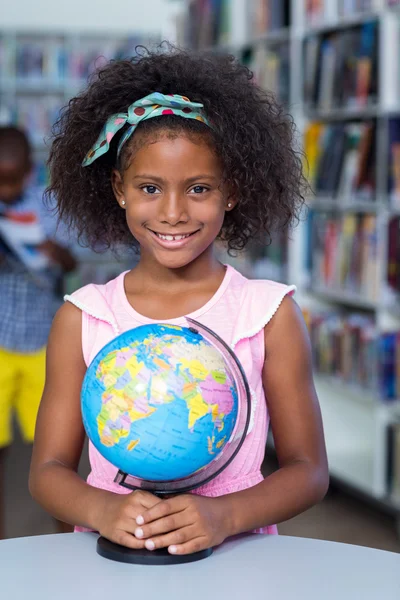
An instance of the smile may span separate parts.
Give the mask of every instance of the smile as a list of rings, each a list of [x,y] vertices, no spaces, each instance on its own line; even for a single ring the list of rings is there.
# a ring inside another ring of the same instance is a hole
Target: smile
[[[173,248],[181,247],[187,243],[191,237],[193,237],[199,230],[190,233],[184,234],[162,234],[149,229],[154,238],[164,247],[169,247],[167,248],[175,247]]]

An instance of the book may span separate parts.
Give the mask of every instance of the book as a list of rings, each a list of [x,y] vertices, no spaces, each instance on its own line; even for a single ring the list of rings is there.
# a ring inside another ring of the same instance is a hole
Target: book
[[[375,106],[377,99],[379,29],[377,21],[373,19],[364,23],[329,32],[309,35],[305,38],[303,50],[304,74],[303,92],[305,105],[310,109],[315,109],[324,112],[339,108],[360,109],[370,106]]]
[[[368,12],[372,12],[377,10],[381,8],[381,4],[380,0],[338,0],[338,13],[340,17],[347,17]]]
[[[321,36],[317,35],[311,35],[305,38],[303,46],[303,66],[304,70],[303,85],[303,90],[304,102],[308,109],[312,109],[316,105],[317,99],[320,65],[321,49],[320,47],[322,40]]]
[[[245,48],[241,57],[242,63],[246,65],[253,73],[255,82],[264,89],[274,94],[278,103],[288,106],[290,99],[290,73],[289,44],[285,42],[273,45],[272,47],[263,42],[259,42],[258,44]]]
[[[183,45],[193,49],[208,49],[220,45],[228,44],[230,40],[231,22],[230,23],[231,9],[231,5],[229,0],[189,0],[183,31]]]
[[[246,19],[247,39],[251,39],[271,31],[275,31],[290,25],[290,10],[291,0],[249,0],[246,4]]]
[[[316,372],[336,379],[341,382],[377,395],[382,401],[392,401],[397,399],[400,386],[400,374],[398,366],[400,350],[400,331],[380,333],[373,318],[364,314],[328,309],[323,310],[309,309],[305,311],[305,320],[310,334],[313,363]]]
[[[387,485],[387,491],[388,495],[392,500],[393,502],[400,503],[400,422],[392,422],[387,427],[387,465],[386,469]]]
[[[389,220],[388,227],[388,251],[387,274],[387,282],[391,289],[396,293],[400,293],[400,217],[393,217]]]
[[[400,209],[400,119],[391,118],[388,122],[389,124],[389,148],[388,181],[388,190],[391,206],[394,209]]]
[[[304,136],[304,149],[307,160],[305,170],[309,177],[309,183],[316,194],[321,197],[336,200],[342,204],[348,204],[359,201],[374,201],[376,197],[376,121],[368,121],[353,123],[323,124],[317,121],[311,121],[306,128]]]
[[[339,213],[318,210],[312,212],[311,220],[312,228],[308,243],[307,264],[310,271],[310,280],[316,289],[331,290],[375,302],[378,298],[378,244],[376,215],[351,213],[337,214]]]
[[[397,384],[396,380],[397,370],[397,355],[398,334],[396,333],[384,332],[379,338],[379,347],[378,349],[380,357],[379,366],[379,384],[381,397],[387,400],[393,400],[397,399]]]
[[[307,23],[311,25],[315,25],[320,23],[324,21],[328,13],[328,4],[327,0],[306,0],[305,5],[306,17]]]
[[[0,252],[9,256],[23,264],[28,271],[39,271],[44,269],[49,266],[49,260],[47,256],[40,251],[39,247],[46,239],[45,233],[39,222],[35,213],[17,213],[10,210],[0,216]]]

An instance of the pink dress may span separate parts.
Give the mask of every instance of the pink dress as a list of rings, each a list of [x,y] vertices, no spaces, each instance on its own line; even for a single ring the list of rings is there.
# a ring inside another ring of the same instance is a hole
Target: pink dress
[[[221,474],[202,487],[196,489],[193,493],[211,497],[219,496],[243,490],[255,485],[263,480],[261,469],[265,451],[269,419],[262,381],[262,372],[264,361],[264,328],[277,311],[284,297],[294,293],[296,286],[288,286],[268,280],[249,280],[228,265],[224,279],[214,296],[201,308],[187,316],[214,330],[235,352],[242,365],[248,380],[252,397],[252,413],[247,437],[236,457]],[[82,347],[85,362],[88,366],[98,352],[117,335],[138,326],[156,322],[136,312],[128,301],[124,287],[125,272],[104,285],[89,284],[64,298],[82,310]],[[91,469],[87,482],[93,486],[120,494],[130,492],[113,481],[118,470],[102,457],[90,442],[89,453]],[[277,526],[271,525],[257,531],[261,533],[277,534]],[[162,322],[183,325],[187,324],[183,317]]]

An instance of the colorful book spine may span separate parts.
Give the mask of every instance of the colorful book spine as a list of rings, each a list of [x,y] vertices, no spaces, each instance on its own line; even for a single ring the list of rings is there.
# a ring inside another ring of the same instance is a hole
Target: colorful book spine
[[[307,254],[309,263],[312,286],[316,289],[331,290],[350,294],[373,302],[377,301],[378,289],[377,281],[378,275],[378,242],[376,216],[369,214],[346,213],[342,214],[317,210],[309,212],[310,226],[309,248]]]
[[[309,330],[315,371],[320,374],[332,377],[345,384],[351,385],[363,390],[367,390],[383,401],[393,401],[400,398],[400,331],[379,333],[373,318],[357,313],[343,314],[333,311],[314,312],[307,310],[303,312]]]
[[[362,123],[355,123],[323,124],[319,122],[310,122],[305,130],[304,141],[304,148],[306,159],[305,170],[312,188],[317,195],[346,204],[358,201],[374,201],[376,196],[376,123],[367,121]]]
[[[313,34],[307,37],[304,43],[304,103],[311,109],[317,109],[321,111],[327,111],[339,108],[362,108],[368,105],[375,105],[377,98],[379,28],[376,19],[359,25],[317,35]]]

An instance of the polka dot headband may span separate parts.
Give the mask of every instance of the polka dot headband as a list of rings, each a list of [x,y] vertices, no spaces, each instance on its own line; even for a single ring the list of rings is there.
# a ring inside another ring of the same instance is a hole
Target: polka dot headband
[[[119,143],[117,152],[118,157],[123,146],[133,133],[140,122],[150,118],[166,115],[177,115],[186,118],[196,119],[210,126],[209,122],[201,111],[203,104],[190,101],[188,98],[178,95],[165,95],[159,92],[155,92],[135,102],[129,106],[127,113],[117,113],[108,118],[97,140],[86,156],[82,163],[84,167],[89,165],[109,150],[111,142],[114,136],[127,122],[130,126],[123,135]]]

